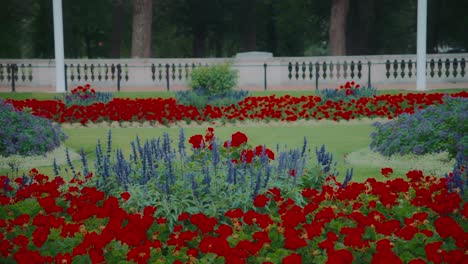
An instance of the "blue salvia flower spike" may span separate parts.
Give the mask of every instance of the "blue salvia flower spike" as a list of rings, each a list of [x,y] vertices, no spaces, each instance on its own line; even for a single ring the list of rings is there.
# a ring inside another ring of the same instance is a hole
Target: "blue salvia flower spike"
[[[143,154],[143,148],[142,148],[140,139],[138,135],[136,137],[136,142],[138,151],[140,155],[140,158]]]
[[[89,169],[86,154],[85,156],[84,150],[82,147],[80,150],[80,155],[83,167],[83,172],[84,176],[87,176],[89,172]]]
[[[110,130],[108,131],[107,144],[107,157],[109,160],[112,152],[112,130]]]
[[[179,137],[178,148],[179,154],[183,159],[186,155],[186,153],[185,138],[184,129],[182,128],[180,128],[179,133]]]
[[[256,181],[254,190],[253,195],[253,197],[257,196],[260,190],[261,180],[261,170],[258,170],[256,176]]]
[[[270,164],[268,164],[266,165],[265,178],[263,186],[264,189],[267,189],[268,185],[271,175],[272,168]]]
[[[54,156],[53,163],[53,168],[55,176],[60,175],[60,169],[56,161],[56,159]]]
[[[195,197],[198,198],[199,198],[198,184],[197,183],[195,180],[195,178],[194,173],[190,173],[189,178],[190,176],[191,187]]]
[[[304,157],[307,149],[307,143],[308,145],[307,139],[305,136],[303,139],[303,144],[301,153],[301,157]]]
[[[344,188],[346,188],[348,184],[352,179],[353,175],[353,168],[349,169],[347,169],[345,178],[343,182],[341,187]]]
[[[8,178],[8,174],[7,177],[5,180],[3,188],[4,192],[4,193],[8,193],[9,186],[10,182],[10,179]]]
[[[138,161],[138,157],[136,149],[135,142],[133,141],[131,141],[131,144],[133,156],[132,155],[133,161],[136,165]]]
[[[67,163],[71,170],[73,174],[73,178],[76,178],[77,174],[75,170],[74,165],[73,165],[70,157],[68,148],[66,148],[66,159]]]

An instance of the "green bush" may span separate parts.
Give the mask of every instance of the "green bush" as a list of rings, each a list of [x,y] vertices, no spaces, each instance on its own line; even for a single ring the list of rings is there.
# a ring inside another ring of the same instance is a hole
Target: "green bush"
[[[19,155],[42,155],[60,146],[61,142],[65,140],[66,136],[61,130],[60,126],[51,123],[51,121],[45,118],[34,116],[30,113],[18,111],[10,104],[0,100],[0,122],[2,125],[2,129],[0,129],[0,155],[7,156],[18,154]]]
[[[236,103],[240,101],[249,96],[249,91],[227,91],[220,94],[211,95],[207,95],[204,89],[200,89],[195,91],[180,91],[176,92],[175,97],[178,103],[189,106],[193,106],[202,109],[208,105],[220,107],[221,106],[228,106]]]
[[[216,65],[205,67],[200,67],[196,68],[192,71],[190,84],[189,84],[192,90],[195,91],[203,90],[204,93],[209,96],[213,95],[222,94],[233,89],[237,85],[238,77],[238,72],[231,68],[230,64],[223,64],[221,65]]]
[[[349,82],[346,82],[346,84],[339,87],[339,89],[328,89],[320,90],[318,95],[325,101],[329,100],[334,101],[338,101],[342,100],[343,101],[348,102],[354,99],[357,100],[362,97],[374,97],[377,93],[377,89],[373,87],[362,87],[358,84],[353,81]]]
[[[465,156],[467,151],[468,111],[468,98],[457,98],[445,97],[443,104],[430,106],[422,110],[418,110],[413,114],[403,114],[393,121],[385,123],[375,123],[377,131],[371,134],[371,141],[370,148],[386,156],[390,156],[396,154],[414,154],[419,155],[447,151],[450,158],[455,158],[459,152]]]
[[[84,86],[77,86],[76,88],[72,89],[70,93],[66,93],[63,97],[62,101],[68,106],[77,105],[81,105],[85,106],[93,104],[99,102],[107,103],[113,99],[113,94],[110,92],[98,92],[94,89],[88,84]]]

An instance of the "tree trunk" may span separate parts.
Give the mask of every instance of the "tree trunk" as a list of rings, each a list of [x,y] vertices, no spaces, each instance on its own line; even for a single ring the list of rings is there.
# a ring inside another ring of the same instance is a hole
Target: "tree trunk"
[[[124,30],[123,26],[124,6],[123,0],[114,0],[113,2],[112,25],[111,40],[111,44],[110,57],[113,58],[120,58],[120,54],[122,39],[122,34]]]
[[[131,56],[134,58],[147,58],[151,57],[151,46],[152,32],[151,28],[152,24],[152,0],[133,0],[133,18],[132,41],[132,47]]]
[[[197,28],[194,30],[193,49],[193,56],[196,58],[201,58],[205,57],[206,36],[206,30],[204,26]]]
[[[329,51],[332,56],[341,56],[346,55],[346,25],[349,6],[349,0],[332,0],[329,31]]]
[[[254,51],[257,49],[256,40],[256,1],[252,0],[244,0],[242,4],[242,8],[241,9],[243,17],[244,15],[245,20],[241,22],[241,50],[244,52],[250,51]]]
[[[370,27],[374,19],[373,12],[373,0],[361,0],[359,1],[354,1],[350,3],[348,14],[348,19],[346,35],[346,50],[347,55],[362,55],[371,54],[370,47],[369,39],[370,33]]]
[[[277,33],[275,17],[275,12],[272,1],[270,2],[268,6],[268,16],[267,33],[267,37],[268,41],[267,42],[268,47],[268,51],[274,54],[274,56],[277,52]]]

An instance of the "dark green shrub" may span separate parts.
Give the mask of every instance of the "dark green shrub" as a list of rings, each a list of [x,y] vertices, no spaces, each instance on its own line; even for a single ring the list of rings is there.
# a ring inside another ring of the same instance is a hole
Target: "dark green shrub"
[[[193,91],[198,91],[203,90],[203,93],[209,96],[213,95],[222,94],[232,90],[237,84],[238,76],[238,72],[231,68],[229,64],[223,64],[221,65],[216,65],[204,67],[200,67],[196,68],[192,71],[191,77],[190,86]]]
[[[0,100],[0,122],[3,126],[0,130],[0,155],[7,156],[16,154],[23,155],[42,155],[60,146],[61,142],[65,140],[66,136],[61,130],[60,126],[52,123],[46,118],[34,116],[30,113],[18,111],[10,104]]]
[[[202,66],[197,68],[192,71],[190,86],[192,90],[186,91],[180,91],[176,93],[175,97],[180,104],[194,106],[203,109],[206,105],[219,106],[226,106],[234,104],[242,100],[250,94],[246,91],[234,91],[233,89],[237,84],[238,75],[237,71],[232,69],[228,64],[223,64],[221,65],[215,65],[206,67]]]
[[[390,156],[396,154],[402,155],[411,153],[419,155],[444,151],[449,153],[450,158],[456,157],[458,152],[466,153],[467,146],[468,116],[468,98],[453,98],[448,96],[444,98],[444,103],[440,105],[433,105],[421,110],[416,111],[414,114],[403,114],[393,121],[385,123],[375,123],[376,131],[371,134],[371,141],[370,148],[386,156]]]

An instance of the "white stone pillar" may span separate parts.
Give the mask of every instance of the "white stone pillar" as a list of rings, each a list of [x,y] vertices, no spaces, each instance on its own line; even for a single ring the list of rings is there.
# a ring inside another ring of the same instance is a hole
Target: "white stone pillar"
[[[65,92],[65,78],[64,55],[63,30],[62,0],[53,0],[53,11],[54,33],[54,40],[55,58],[56,80],[56,92]]]
[[[420,91],[426,90],[426,42],[427,20],[427,0],[418,0],[417,13],[417,85],[416,83],[417,90],[422,90]]]

